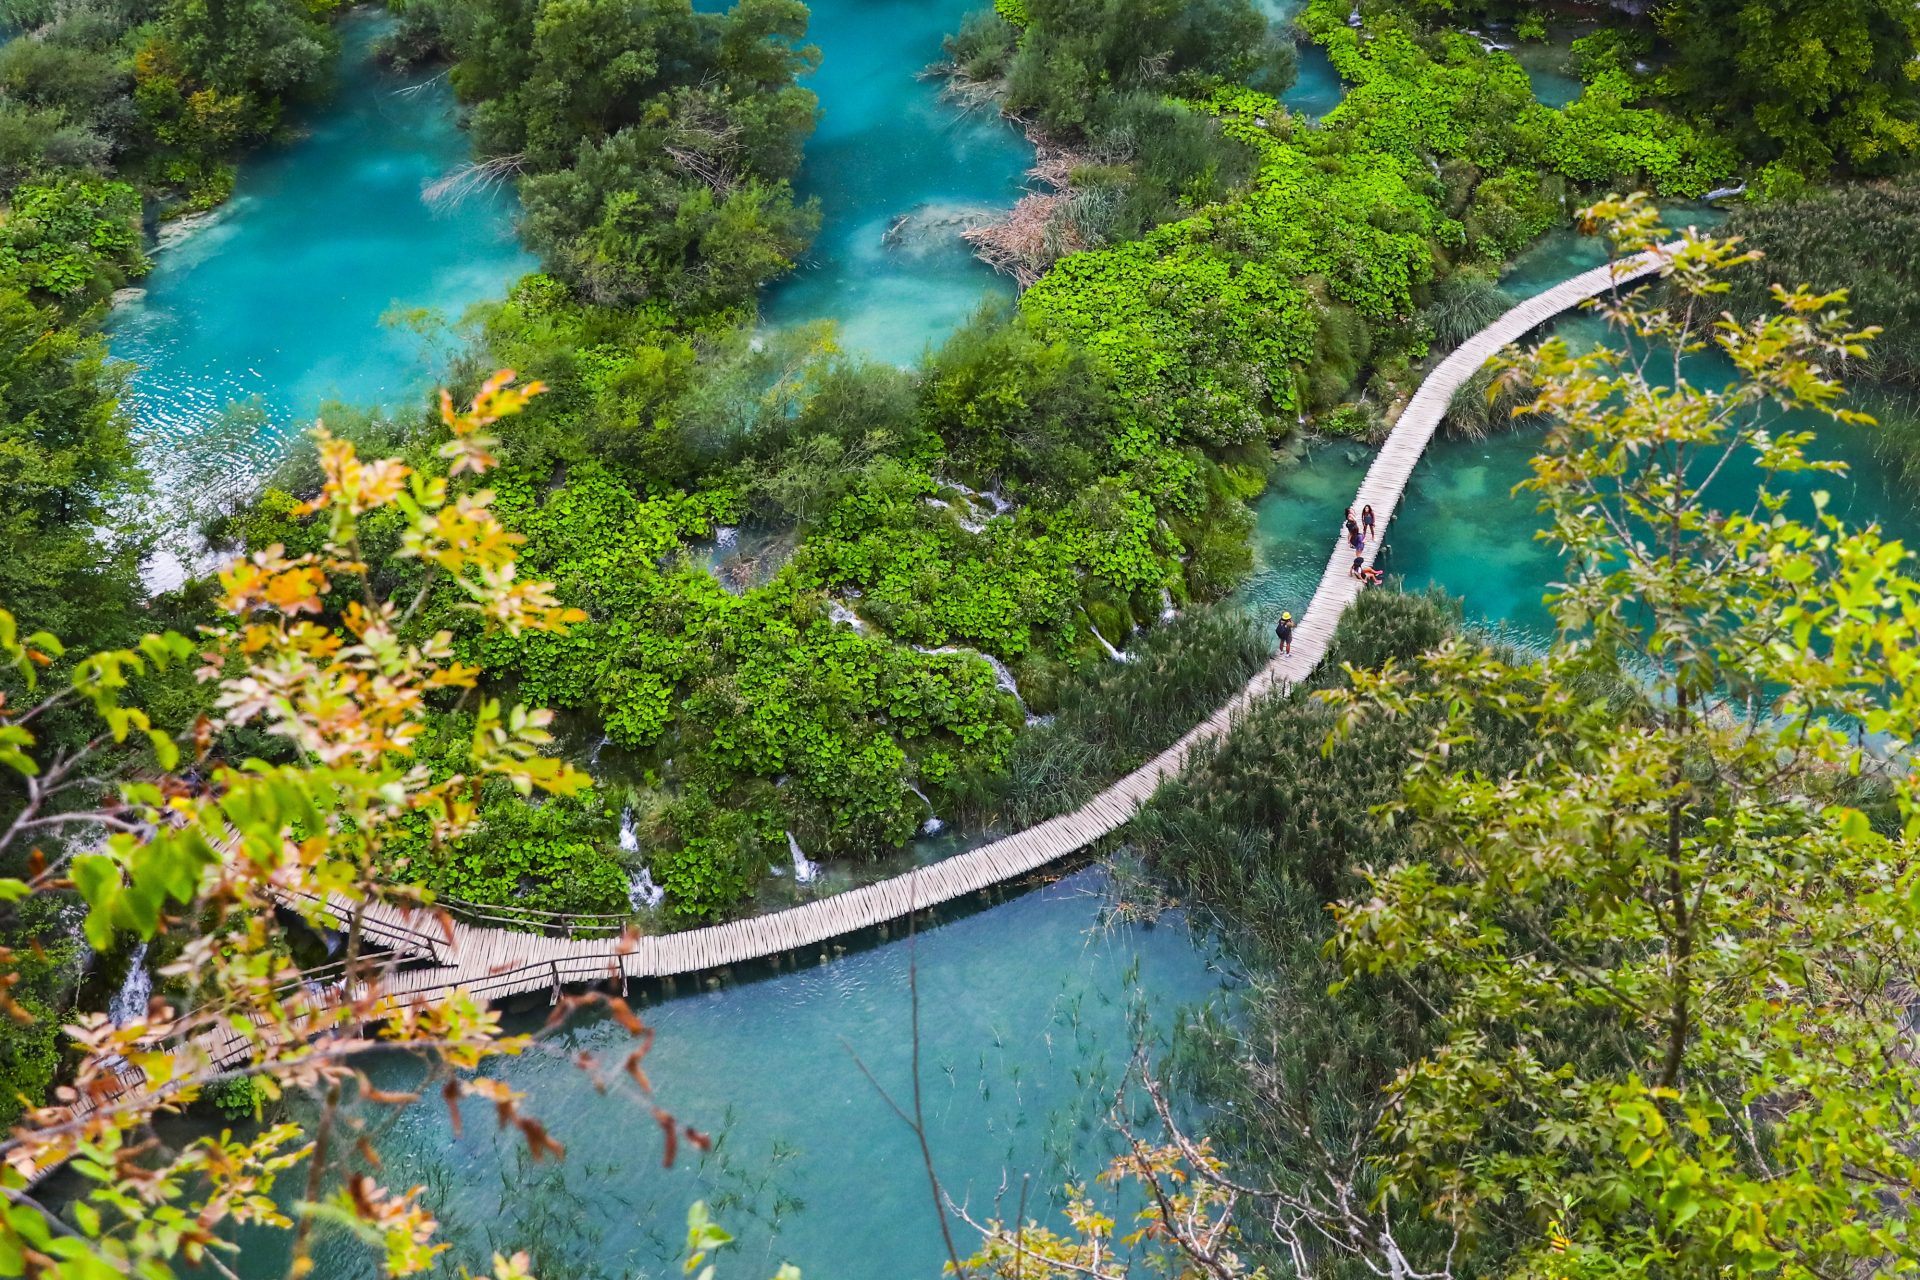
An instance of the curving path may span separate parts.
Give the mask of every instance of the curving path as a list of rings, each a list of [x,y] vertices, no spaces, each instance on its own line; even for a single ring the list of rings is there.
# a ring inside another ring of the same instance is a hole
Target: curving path
[[[1291,655],[1277,656],[1232,699],[1163,752],[1074,811],[937,864],[782,912],[676,934],[636,938],[561,939],[460,923],[438,913],[374,903],[361,912],[362,935],[393,958],[379,979],[384,993],[425,999],[461,988],[488,1002],[528,992],[558,991],[562,986],[690,974],[816,945],[1021,876],[1097,842],[1130,821],[1163,780],[1179,772],[1191,751],[1221,737],[1251,701],[1301,680],[1321,662],[1338,621],[1363,588],[1348,572],[1352,557],[1337,531],[1327,567],[1297,626]],[[1353,506],[1372,505],[1382,531],[1388,527],[1412,473],[1458,390],[1486,361],[1552,317],[1617,285],[1657,272],[1674,246],[1585,272],[1513,308],[1441,361],[1404,408],[1353,498]],[[251,1051],[245,1035],[224,1025],[218,1031],[176,1052],[208,1056],[218,1068],[236,1063]],[[145,1088],[145,1080],[131,1070],[122,1077],[128,1090]],[[9,1161],[32,1181],[48,1171]],[[341,901],[329,907],[344,920],[353,908]],[[91,1110],[92,1098],[74,1109]]]
[[[491,999],[578,983],[689,974],[816,945],[1024,875],[1092,844],[1127,823],[1162,781],[1180,770],[1191,751],[1222,736],[1249,702],[1302,679],[1321,662],[1339,619],[1363,587],[1348,572],[1352,557],[1338,534],[1326,570],[1297,627],[1291,655],[1277,656],[1225,705],[1167,749],[1076,810],[937,864],[805,905],[737,922],[633,941],[561,939],[424,919],[421,913],[385,906],[372,909],[384,936],[397,940],[394,950],[431,963],[395,973],[390,982],[395,991],[423,994],[463,987],[476,996]],[[1409,479],[1458,389],[1489,359],[1549,319],[1620,284],[1655,273],[1675,246],[1587,271],[1511,309],[1441,361],[1404,408],[1353,499],[1354,509],[1370,503],[1383,530],[1389,526]],[[1378,541],[1365,552],[1370,564]]]

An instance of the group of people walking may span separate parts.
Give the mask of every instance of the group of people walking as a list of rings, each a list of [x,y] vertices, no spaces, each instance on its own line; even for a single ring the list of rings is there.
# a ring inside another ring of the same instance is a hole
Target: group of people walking
[[[1385,577],[1382,571],[1366,563],[1365,550],[1367,542],[1377,536],[1375,513],[1370,504],[1364,504],[1357,518],[1350,507],[1344,521],[1348,544],[1354,553],[1349,576],[1360,579],[1364,585],[1375,585]],[[1292,612],[1283,610],[1276,624],[1279,653],[1290,654],[1294,627]]]

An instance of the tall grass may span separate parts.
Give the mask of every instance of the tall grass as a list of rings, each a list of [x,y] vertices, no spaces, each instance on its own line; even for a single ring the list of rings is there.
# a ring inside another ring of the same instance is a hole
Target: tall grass
[[[1739,273],[1729,304],[1738,315],[1757,314],[1770,303],[1770,285],[1808,284],[1821,291],[1847,288],[1856,321],[1883,326],[1885,331],[1873,344],[1867,372],[1881,378],[1920,386],[1920,174],[1889,181],[1828,188],[1802,199],[1743,207],[1727,222],[1727,233],[1740,235],[1767,256],[1758,266]]]
[[[1236,605],[1222,604],[1194,610],[1137,637],[1127,662],[1104,662],[1070,680],[1060,691],[1058,709],[1050,723],[1033,726],[1016,741],[1003,776],[971,785],[962,801],[968,823],[1018,829],[1071,809],[1168,746],[1238,691],[1270,657],[1270,639]]]
[[[1407,833],[1376,821],[1370,810],[1398,794],[1410,750],[1425,743],[1433,725],[1427,718],[1371,719],[1329,752],[1332,713],[1310,694],[1341,678],[1340,663],[1376,668],[1391,657],[1406,665],[1461,627],[1458,605],[1437,595],[1412,595],[1366,592],[1343,618],[1327,662],[1309,686],[1256,704],[1218,746],[1206,751],[1153,799],[1129,830],[1146,867],[1170,881],[1192,912],[1216,923],[1245,963],[1251,986],[1238,1020],[1193,1023],[1180,1039],[1170,1067],[1210,1110],[1209,1129],[1242,1182],[1285,1187],[1310,1178],[1321,1148],[1370,1150],[1379,1093],[1395,1072],[1431,1045],[1437,990],[1395,980],[1360,978],[1335,997],[1328,988],[1343,975],[1324,949],[1332,930],[1328,904],[1362,890],[1355,866],[1384,865],[1412,851]],[[1513,726],[1491,725],[1460,761],[1461,767],[1509,768],[1528,747]],[[1410,1213],[1403,1238],[1444,1249]],[[1321,1260],[1329,1276],[1363,1275],[1330,1256]],[[1248,1243],[1256,1253],[1271,1244],[1251,1229]],[[1275,1274],[1291,1273],[1282,1256],[1268,1256]]]

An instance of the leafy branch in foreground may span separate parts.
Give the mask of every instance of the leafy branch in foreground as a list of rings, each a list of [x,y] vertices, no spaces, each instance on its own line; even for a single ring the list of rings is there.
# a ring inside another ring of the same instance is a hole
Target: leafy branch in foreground
[[[1689,234],[1662,264],[1673,302],[1659,307],[1646,287],[1599,306],[1624,348],[1578,354],[1557,337],[1515,362],[1549,431],[1531,479],[1568,570],[1551,599],[1559,636],[1544,657],[1526,662],[1456,639],[1425,655],[1421,670],[1350,671],[1350,688],[1328,696],[1345,721],[1439,713],[1398,800],[1380,815],[1410,832],[1416,853],[1390,866],[1362,868],[1368,891],[1337,907],[1337,951],[1348,971],[1443,978],[1445,1039],[1392,1082],[1380,1128],[1384,1197],[1415,1203],[1474,1238],[1516,1241],[1500,1270],[1516,1275],[1832,1277],[1909,1273],[1920,1261],[1914,1188],[1920,1185],[1920,1075],[1907,1041],[1920,902],[1911,845],[1920,828],[1915,779],[1903,765],[1920,715],[1920,591],[1902,544],[1841,525],[1806,481],[1842,468],[1815,456],[1808,419],[1852,423],[1837,370],[1862,357],[1874,331],[1849,324],[1843,295],[1774,287],[1774,310],[1748,321],[1713,314],[1729,273],[1757,257],[1734,241]],[[1477,716],[1525,725],[1535,749],[1519,769],[1489,777],[1451,764]],[[1646,251],[1666,239],[1651,208],[1637,196],[1589,209],[1623,252]],[[1711,348],[1733,369],[1723,387],[1699,385],[1691,361]]]
[[[270,546],[222,571],[218,603],[227,619],[194,642],[172,633],[77,661],[67,686],[43,692],[38,676],[63,652],[56,637],[22,631],[1,611],[0,767],[19,780],[25,797],[0,836],[0,857],[22,874],[0,880],[0,899],[77,894],[93,946],[171,933],[179,947],[162,973],[184,992],[185,1012],[161,1000],[123,1026],[94,1013],[66,1031],[82,1056],[72,1080],[0,1142],[0,1275],[169,1277],[177,1262],[230,1275],[222,1231],[236,1225],[273,1226],[292,1233],[294,1276],[310,1272],[315,1229],[326,1223],[364,1240],[389,1275],[426,1271],[445,1248],[420,1189],[381,1186],[374,1141],[391,1110],[437,1088],[459,1131],[463,1104],[478,1100],[523,1138],[534,1160],[565,1154],[508,1083],[477,1074],[492,1059],[540,1051],[546,1034],[506,1035],[497,1015],[463,991],[421,997],[391,989],[389,962],[367,947],[362,928],[385,842],[403,832],[443,845],[472,829],[478,780],[502,777],[523,794],[570,795],[588,784],[585,775],[545,755],[550,714],[481,698],[462,768],[438,779],[409,757],[432,708],[475,697],[478,669],[455,658],[451,635],[411,626],[426,593],[405,604],[376,596],[356,532],[362,516],[389,507],[405,520],[400,555],[418,560],[487,627],[509,634],[561,630],[580,616],[516,573],[516,536],[494,519],[491,492],[472,483],[495,466],[492,425],[543,389],[500,373],[461,411],[442,396],[447,476],[425,476],[394,460],[362,461],[349,444],[318,431],[325,486],[304,511],[324,521],[325,540],[309,555]],[[156,1114],[181,1110],[214,1084],[240,1080],[266,1100],[297,1091],[315,1100],[311,1130],[285,1123],[168,1146],[148,1128]],[[548,1031],[584,1005],[601,1005],[635,1040],[617,1071],[592,1065],[598,1087],[628,1092],[673,1138],[706,1141],[658,1107],[641,1066],[651,1035],[622,1000],[591,994],[560,1000]],[[194,726],[160,726],[135,697],[146,675],[193,660],[215,710]],[[301,980],[280,912],[346,932],[344,959],[326,984]],[[32,1198],[28,1175],[66,1159],[85,1187],[60,1218]],[[73,705],[91,714],[99,729],[76,746],[43,748],[35,728],[52,710]],[[394,1053],[424,1064],[417,1092],[382,1092],[364,1069],[365,1055]],[[216,747],[241,730],[282,740],[289,763],[223,759]],[[499,1276],[525,1275],[521,1260],[496,1259]],[[275,1193],[296,1172],[303,1178],[297,1197]]]
[[[1845,296],[1779,287],[1770,313],[1746,321],[1716,313],[1728,276],[1755,258],[1741,243],[1689,234],[1675,247],[1642,197],[1596,205],[1622,253],[1661,252],[1664,280],[1599,302],[1622,348],[1579,353],[1557,338],[1511,363],[1548,432],[1531,480],[1568,569],[1550,598],[1560,626],[1546,654],[1529,659],[1451,632],[1416,659],[1349,664],[1327,703],[1329,770],[1363,744],[1390,744],[1406,775],[1374,816],[1384,837],[1334,910],[1338,1001],[1396,983],[1430,1014],[1403,1067],[1342,1126],[1312,1112],[1260,1117],[1265,1130],[1285,1129],[1284,1158],[1230,1172],[1208,1146],[1184,1142],[1163,1109],[1168,1141],[1134,1146],[1144,1234],[1125,1238],[1106,1199],[1079,1194],[1060,1235],[989,1221],[975,1265],[1001,1276],[1250,1276],[1781,1277],[1798,1280],[1912,1273],[1919,1266],[1920,1072],[1909,1042],[1920,955],[1920,883],[1910,851],[1920,825],[1910,746],[1920,714],[1920,592],[1903,545],[1838,521],[1815,486],[1841,468],[1816,456],[1809,421],[1867,425],[1845,405],[1838,370],[1860,359],[1875,332],[1848,321]]]

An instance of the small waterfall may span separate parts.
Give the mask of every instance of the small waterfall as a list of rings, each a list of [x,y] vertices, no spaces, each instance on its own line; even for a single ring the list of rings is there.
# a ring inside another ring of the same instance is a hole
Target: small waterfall
[[[665,890],[653,881],[649,868],[643,867],[630,879],[629,892],[630,907],[636,911],[658,907],[665,897]]]
[[[1093,635],[1106,651],[1111,660],[1118,662],[1128,662],[1132,659],[1125,653],[1115,648],[1104,636],[1090,618],[1087,623]]]
[[[1162,606],[1159,617],[1162,622],[1169,622],[1178,616],[1178,611],[1175,606],[1169,588],[1163,585],[1161,589],[1161,602]]]
[[[800,884],[811,883],[819,874],[819,865],[807,857],[791,831],[785,832],[789,848],[795,881]]]
[[[864,633],[867,625],[851,608],[837,600],[830,600],[828,604],[828,616],[831,621],[848,625],[857,633]]]
[[[121,986],[108,1003],[107,1012],[109,1018],[116,1027],[145,1021],[153,990],[153,978],[146,965],[149,944],[143,941],[136,946],[130,958],[128,970]]]
[[[958,646],[943,646],[937,647],[913,646],[917,652],[928,654],[968,654],[984,660],[992,669],[997,686],[1014,698],[1027,722],[1031,724],[1036,719],[1028,710],[1013,675],[1003,662],[994,656],[975,649]]]
[[[913,783],[907,783],[908,788],[925,804],[929,815],[921,827],[922,835],[933,836],[944,830],[946,825],[942,819],[937,816],[930,798]]]
[[[641,866],[629,878],[629,902],[633,910],[650,909],[658,906],[665,896],[665,891],[653,881],[649,867]],[[636,821],[631,806],[623,808],[618,836],[619,846],[623,853],[637,853],[640,848]]]
[[[715,526],[713,533],[713,537],[716,548],[727,549],[734,547],[738,541],[739,530],[737,526]]]
[[[587,763],[591,767],[596,765],[604,748],[611,743],[610,735],[603,734],[590,752]]]
[[[1007,500],[996,490],[978,491],[956,481],[941,481],[941,483],[968,498],[972,514],[959,518],[959,524],[970,533],[982,533],[990,520],[1014,510],[1014,504]],[[980,510],[983,505],[990,508],[990,514],[982,518]]]

